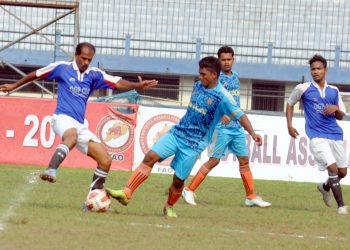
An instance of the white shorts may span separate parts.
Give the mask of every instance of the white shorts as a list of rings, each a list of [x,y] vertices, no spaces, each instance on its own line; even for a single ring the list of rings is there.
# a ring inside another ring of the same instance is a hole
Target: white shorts
[[[84,123],[84,124],[79,123],[78,121],[69,116],[61,114],[59,115],[54,114],[52,119],[51,122],[51,126],[54,132],[62,139],[62,137],[65,131],[69,129],[74,128],[77,130],[77,135],[78,133],[76,148],[81,152],[85,154],[87,154],[88,150],[88,145],[89,141],[92,141],[100,143],[102,142],[97,138],[97,136],[91,132],[88,128],[88,122],[85,118]]]
[[[323,171],[327,169],[327,167],[336,162],[337,168],[346,168],[347,166],[346,152],[345,149],[344,142],[339,140],[338,141],[322,138],[311,138],[310,149],[311,153],[313,154],[318,165],[319,170]]]

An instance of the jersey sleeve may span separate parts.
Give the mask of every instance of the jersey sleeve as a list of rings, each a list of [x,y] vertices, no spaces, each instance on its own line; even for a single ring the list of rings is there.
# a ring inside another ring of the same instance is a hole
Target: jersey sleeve
[[[95,79],[94,89],[98,89],[109,88],[113,89],[117,88],[117,83],[123,78],[118,76],[113,76],[108,74],[104,71],[97,68],[92,69],[96,72]]]
[[[301,99],[302,95],[307,89],[310,86],[311,82],[310,83],[306,83],[298,84],[293,90],[288,100],[288,104],[291,106],[293,106]]]
[[[59,77],[60,67],[68,65],[70,63],[64,62],[55,62],[37,70],[36,71],[36,76],[41,79],[50,80],[51,80],[55,79]]]
[[[237,104],[233,97],[226,91],[222,91],[224,92],[224,97],[221,102],[219,106],[219,108],[223,114],[227,115],[228,116],[233,120],[238,120],[244,113],[241,109]]]
[[[339,89],[338,91],[338,106],[339,110],[345,113],[346,113],[346,108],[344,104],[340,95]]]

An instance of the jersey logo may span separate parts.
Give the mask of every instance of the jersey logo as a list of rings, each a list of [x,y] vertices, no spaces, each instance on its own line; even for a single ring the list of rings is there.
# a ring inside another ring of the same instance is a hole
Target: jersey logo
[[[84,98],[88,98],[89,96],[90,89],[85,87],[75,86],[70,86],[69,88],[71,93],[75,96],[78,96]]]
[[[209,98],[206,103],[209,105],[213,104],[212,103],[212,98]]]
[[[75,82],[75,78],[71,77],[69,79],[70,82]]]

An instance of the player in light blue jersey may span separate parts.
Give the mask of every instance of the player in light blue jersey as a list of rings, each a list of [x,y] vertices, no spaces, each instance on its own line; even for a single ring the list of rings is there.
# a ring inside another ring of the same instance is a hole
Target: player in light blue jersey
[[[80,151],[94,159],[97,163],[97,167],[95,171],[90,189],[102,189],[112,162],[111,156],[108,153],[99,139],[88,129],[87,122],[85,118],[86,105],[89,97],[95,89],[108,88],[121,90],[140,89],[152,87],[157,84],[157,80],[151,80],[143,81],[139,76],[139,83],[135,83],[124,80],[121,77],[108,75],[107,73],[97,68],[89,67],[95,53],[95,47],[89,43],[79,43],[76,48],[74,61],[70,62],[56,62],[35,71],[29,74],[13,84],[8,84],[0,85],[0,91],[8,92],[36,79],[42,79],[49,80],[56,79],[58,83],[57,106],[51,124],[54,131],[62,140],[56,149],[46,170],[40,175],[41,179],[52,183],[56,181],[56,172],[59,166],[71,150],[75,147]]]
[[[205,57],[199,61],[199,81],[194,84],[193,91],[191,96],[190,103],[185,114],[177,125],[170,130],[154,144],[141,163],[132,174],[129,180],[123,190],[114,190],[106,188],[108,193],[124,205],[128,204],[136,188],[148,178],[155,163],[163,160],[173,155],[175,155],[171,165],[175,172],[173,177],[173,181],[169,189],[168,198],[163,210],[165,217],[170,218],[177,217],[173,209],[174,205],[180,197],[184,186],[184,182],[190,173],[199,155],[204,149],[205,143],[201,143],[210,139],[217,123],[224,114],[235,120],[239,121],[257,143],[261,145],[262,141],[260,136],[255,133],[247,117],[237,105],[232,97],[217,80],[220,73],[220,63],[218,59],[214,57]]]
[[[340,183],[340,179],[345,177],[347,173],[347,161],[343,138],[343,131],[335,119],[342,120],[346,111],[337,87],[329,85],[325,79],[327,71],[327,62],[321,55],[314,55],[309,61],[311,73],[313,81],[299,84],[293,90],[289,98],[286,110],[287,125],[290,136],[295,138],[300,134],[292,125],[294,106],[298,101],[302,101],[305,112],[305,131],[310,140],[310,151],[314,156],[320,171],[328,170],[328,178],[326,182],[318,184],[317,188],[321,192],[324,201],[327,206],[332,206],[332,199],[329,191],[331,189],[338,206],[337,210],[338,214],[348,214],[347,208],[344,204]]]
[[[215,129],[213,138],[209,148],[209,155],[210,159],[202,165],[190,184],[184,189],[182,195],[186,202],[191,205],[196,205],[195,198],[195,191],[203,181],[212,169],[216,167],[219,163],[221,158],[225,155],[227,149],[236,155],[239,163],[239,169],[240,173],[246,193],[245,205],[248,206],[268,207],[272,204],[265,201],[260,197],[255,195],[254,190],[254,184],[251,170],[249,164],[249,159],[245,134],[244,130],[239,122],[235,120],[231,120],[226,115],[221,119],[229,124],[218,123]],[[217,55],[221,64],[221,72],[219,77],[219,81],[232,96],[235,100],[238,106],[240,106],[240,83],[236,72],[232,72],[232,68],[234,61],[234,52],[232,48],[228,46],[223,46],[218,50]]]

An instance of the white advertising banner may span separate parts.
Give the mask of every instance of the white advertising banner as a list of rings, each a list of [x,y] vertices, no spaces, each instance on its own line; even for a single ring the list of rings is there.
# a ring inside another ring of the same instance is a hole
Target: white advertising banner
[[[302,182],[318,182],[325,181],[327,177],[327,173],[319,170],[309,149],[309,140],[306,135],[304,128],[305,122],[304,118],[293,117],[293,126],[298,130],[299,134],[298,138],[294,140],[288,134],[285,116],[251,115],[250,113],[248,116],[256,132],[263,137],[263,145],[259,148],[247,133],[246,135],[250,158],[250,166],[252,170],[254,179],[295,181]],[[141,162],[145,154],[154,143],[173,125],[185,114],[185,109],[179,109],[159,108],[140,106],[137,118],[135,149],[134,168]],[[238,162],[233,155],[227,153],[218,166],[208,174],[213,176],[232,177],[240,178]],[[173,171],[169,166],[171,158],[155,165],[153,169],[153,173],[168,173],[172,175]],[[196,174],[201,165],[208,160],[207,152],[205,149],[196,163],[190,175]],[[347,138],[350,138],[350,121],[342,121],[338,124],[343,128],[344,132],[345,146]],[[350,184],[350,177],[347,177],[342,180],[342,184]],[[349,149],[347,146],[347,157],[349,160]]]

